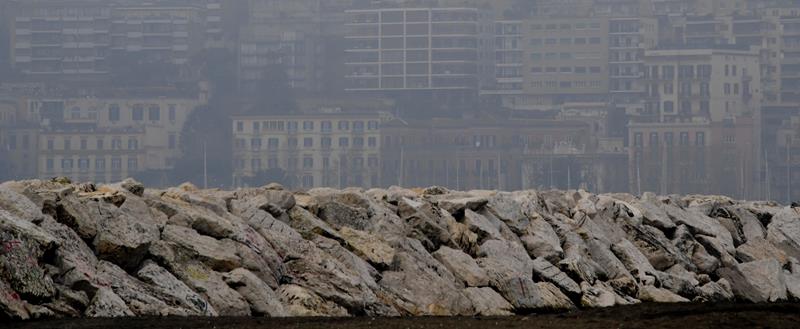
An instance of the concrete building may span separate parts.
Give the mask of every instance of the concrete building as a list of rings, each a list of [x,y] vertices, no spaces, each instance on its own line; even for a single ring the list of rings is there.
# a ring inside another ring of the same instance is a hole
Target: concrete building
[[[378,113],[344,113],[332,110],[324,113],[278,116],[233,116],[234,184],[240,186],[265,183],[252,181],[259,173],[272,170],[285,173],[290,186],[306,188],[321,187],[371,187],[380,186],[381,124],[386,117]]]
[[[35,126],[24,120],[24,106],[19,98],[3,96],[0,99],[0,172],[0,180],[6,180],[22,178],[31,178],[36,177],[37,150],[38,136],[38,127]]]
[[[613,107],[621,109],[630,115],[636,115],[644,111],[646,85],[643,80],[644,74],[644,55],[646,50],[655,49],[658,44],[658,22],[656,18],[638,17],[611,17],[609,21],[609,82],[610,102]]]
[[[614,153],[600,151],[590,124],[581,121],[522,119],[501,120],[488,118],[470,120],[438,119],[423,121],[393,121],[383,126],[382,162],[383,186],[398,185],[409,187],[416,187],[436,185],[462,190],[477,189],[498,189],[507,190],[560,188],[564,189],[575,188],[604,192],[626,190],[626,155],[621,149]]]
[[[203,8],[195,5],[177,6],[166,4],[156,5],[147,3],[139,5],[125,5],[113,6],[111,12],[111,41],[110,50],[113,57],[121,58],[132,57],[144,62],[170,63],[179,65],[186,64],[193,55],[202,50],[205,45],[205,37]]]
[[[492,76],[493,66],[491,12],[474,7],[382,7],[348,11],[348,45],[346,58],[348,85],[347,90],[354,92],[376,92],[397,94],[406,91],[427,91],[445,95],[454,95],[454,99],[473,99],[480,87],[489,81],[483,78]]]
[[[726,47],[720,46],[715,48],[650,50],[645,52],[645,73],[648,101],[645,105],[645,110],[640,119],[661,122],[671,122],[683,120],[690,120],[695,117],[707,118],[714,122],[720,122],[724,119],[746,115],[757,116],[761,108],[761,81],[758,51],[732,46]]]
[[[496,76],[494,84],[483,89],[482,95],[496,96],[503,107],[518,110],[550,110],[557,109],[559,104],[566,102],[606,101],[608,97],[609,89],[609,17],[568,18],[553,18],[538,17],[524,20],[501,21],[496,24]],[[628,60],[623,56],[622,61]]]
[[[758,151],[758,135],[755,127],[756,121],[748,117],[739,117],[715,122],[702,118],[686,121],[642,123],[631,123],[629,127],[630,138],[629,157],[629,174],[630,190],[634,193],[652,192],[662,194],[721,194],[743,199],[759,198],[762,192]]]

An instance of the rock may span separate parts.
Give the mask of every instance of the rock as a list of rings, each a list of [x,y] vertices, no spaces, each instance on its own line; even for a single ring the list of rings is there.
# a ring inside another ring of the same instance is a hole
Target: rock
[[[511,278],[520,277],[531,277],[533,268],[532,261],[525,251],[523,247],[514,243],[503,240],[487,240],[480,247],[478,263],[486,272],[490,280],[493,285]]]
[[[484,287],[488,285],[489,279],[486,273],[477,263],[473,258],[459,250],[454,249],[444,246],[431,255],[451,271],[456,278],[462,282],[468,287]]]
[[[471,301],[475,310],[475,315],[480,316],[508,316],[513,315],[513,306],[495,291],[493,289],[486,287],[480,288],[474,287],[470,287],[465,289],[464,293]]]
[[[747,280],[755,289],[761,297],[761,300],[771,302],[783,301],[787,300],[787,293],[786,284],[781,267],[780,262],[774,259],[766,259],[740,264],[738,268]]]
[[[478,242],[481,243],[489,239],[504,240],[503,235],[502,235],[498,226],[490,221],[484,216],[468,209],[464,214],[464,224],[466,224],[470,230],[478,235]]]
[[[439,207],[451,214],[455,216],[459,216],[463,214],[467,209],[473,211],[477,211],[488,203],[488,200],[486,198],[478,197],[466,197],[462,198],[443,198],[439,199],[436,203]]]
[[[133,179],[129,178],[119,183],[105,186],[106,188],[115,189],[121,189],[140,197],[144,196],[145,188],[143,184]]]
[[[569,299],[554,286],[552,284],[543,282],[535,283],[529,278],[512,278],[500,283],[498,287],[500,294],[514,306],[517,314],[534,312],[551,311],[567,311],[574,308],[574,306]]]
[[[10,287],[7,283],[0,279],[0,296],[4,296],[0,300],[0,314],[14,320],[28,320],[31,316],[26,307],[27,303],[21,298],[19,294]]]
[[[710,282],[703,285],[698,288],[698,296],[692,301],[696,302],[719,303],[732,301],[735,297],[731,287],[727,280],[721,279],[717,282]]]
[[[184,254],[186,259],[196,258],[215,270],[222,271],[230,271],[241,266],[241,258],[236,255],[236,249],[235,242],[228,240],[217,240],[208,236],[204,236],[191,229],[183,227],[171,225],[167,225],[162,234],[163,241],[172,242],[179,251]]]
[[[325,222],[317,218],[310,212],[304,209],[297,207],[295,207],[288,211],[290,221],[288,224],[293,228],[305,236],[310,239],[313,234],[319,235],[336,240],[342,241],[343,240],[338,231]]]
[[[159,230],[156,224],[141,218],[135,218],[111,205],[101,204],[102,206],[99,210],[98,231],[94,241],[95,250],[100,259],[107,260],[120,265],[126,269],[135,269],[145,257],[151,243],[159,239]]]
[[[127,306],[122,299],[110,289],[104,288],[98,290],[91,302],[91,303],[85,312],[85,316],[92,318],[106,318],[127,317],[134,316],[134,314]]]
[[[557,262],[563,259],[564,253],[558,236],[549,224],[543,219],[537,215],[531,218],[529,226],[525,229],[524,233],[520,238],[526,249],[531,257],[542,257],[552,262]]]
[[[79,234],[82,239],[93,239],[97,234],[97,220],[102,216],[100,212],[100,206],[97,201],[89,200],[80,201],[75,195],[70,195],[60,200],[57,205],[55,218],[61,223],[66,225]]]
[[[56,238],[44,231],[33,223],[25,219],[18,217],[3,209],[0,209],[0,232],[6,232],[14,236],[23,237],[27,240],[35,244],[37,248],[42,252],[48,251],[54,248],[59,244]]]
[[[783,251],[789,256],[800,259],[800,212],[800,208],[784,208],[777,213],[772,219],[767,229],[767,239]]]
[[[584,281],[581,284],[582,295],[580,301],[581,307],[593,308],[611,307],[615,305],[618,297],[614,292],[613,289],[601,282],[596,282],[593,286]]]
[[[142,267],[137,273],[137,277],[146,283],[151,285],[162,293],[171,297],[182,307],[191,310],[190,314],[205,316],[217,316],[218,314],[215,309],[198,294],[177,278],[165,269],[150,261],[146,261]]]
[[[628,240],[623,240],[612,245],[611,249],[617,257],[624,265],[633,276],[637,278],[641,282],[645,282],[645,276],[654,276],[657,270],[650,264],[648,259]]]
[[[792,301],[800,301],[800,273],[793,273],[789,271],[784,270],[784,275],[787,288],[788,296]]]
[[[754,238],[741,245],[736,248],[736,258],[743,263],[772,258],[777,260],[782,264],[786,264],[788,261],[788,257],[786,253],[774,246],[765,239],[761,238]]]
[[[16,291],[12,295],[34,303],[50,301],[55,295],[55,287],[52,279],[40,265],[38,260],[42,257],[44,252],[35,241],[31,241],[19,233],[0,228],[0,280],[6,282],[11,290]]]
[[[667,303],[679,303],[690,302],[690,300],[680,296],[668,290],[648,285],[639,288],[639,294],[638,299],[646,302]]]
[[[277,294],[266,284],[251,272],[240,268],[232,271],[224,276],[225,282],[245,298],[250,305],[251,313],[255,316],[261,316],[266,315],[272,317],[283,317],[288,315],[280,302]]]
[[[579,296],[582,292],[581,288],[577,283],[556,267],[541,257],[533,260],[532,265],[534,278],[538,278],[545,281],[550,282],[559,287],[563,291],[570,295]]]
[[[0,209],[4,210],[14,217],[24,219],[33,223],[37,223],[44,219],[44,216],[40,206],[38,206],[28,198],[14,190],[11,185],[3,184],[0,187]]]
[[[737,263],[734,257],[728,252],[726,247],[722,243],[719,239],[712,237],[700,235],[697,235],[696,238],[699,243],[702,244],[709,253],[711,255],[720,261],[722,266],[731,267],[736,265]]]
[[[47,218],[41,223],[41,228],[53,236],[60,240],[60,247],[55,250],[54,264],[60,271],[58,274],[62,279],[63,284],[72,289],[82,291],[88,295],[93,296],[97,287],[93,281],[96,276],[96,268],[98,261],[92,249],[79,237],[77,233],[66,226],[57,222],[51,218]]]
[[[280,301],[283,304],[288,315],[294,317],[318,317],[322,316],[331,317],[342,317],[349,316],[347,310],[333,302],[327,301],[305,288],[295,285],[282,285],[276,293],[279,295]]]
[[[389,245],[377,237],[365,232],[352,229],[348,227],[343,227],[339,232],[347,247],[358,256],[366,260],[377,267],[381,268],[385,268],[392,264],[395,253],[394,249]]]
[[[337,229],[344,227],[349,227],[358,230],[368,230],[369,222],[368,212],[364,209],[352,207],[341,203],[333,202],[328,202],[320,205],[319,218],[325,221],[333,227]]]
[[[179,307],[173,307],[172,305],[176,304],[169,296],[161,293],[149,285],[127,274],[124,270],[109,262],[102,261],[98,264],[97,271],[98,275],[97,280],[99,285],[110,287],[117,296],[121,298],[132,312],[138,316],[186,316],[190,314],[187,310]]]
[[[239,293],[228,286],[223,279],[223,274],[212,270],[200,263],[195,262],[180,265],[173,270],[178,278],[195,291],[201,294],[202,298],[210,303],[220,316],[251,316],[250,305]]]

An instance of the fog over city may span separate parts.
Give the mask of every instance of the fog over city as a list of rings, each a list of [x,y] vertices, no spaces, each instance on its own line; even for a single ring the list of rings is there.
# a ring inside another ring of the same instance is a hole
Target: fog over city
[[[0,181],[65,177],[74,182],[114,183],[130,177],[152,187],[175,186],[185,182],[208,188],[255,187],[277,182],[288,189],[406,187],[440,186],[455,190],[581,189],[594,193],[719,194],[738,199],[790,202],[800,199],[800,0],[151,0],[0,0]]]

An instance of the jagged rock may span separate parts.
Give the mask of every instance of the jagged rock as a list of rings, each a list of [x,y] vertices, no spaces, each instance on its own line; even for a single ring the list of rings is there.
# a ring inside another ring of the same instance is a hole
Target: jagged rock
[[[735,266],[737,263],[735,259],[727,250],[727,249],[719,239],[713,237],[701,235],[697,235],[696,238],[699,243],[703,245],[708,252],[714,257],[719,260],[722,266],[729,267]]]
[[[489,239],[504,240],[499,227],[490,221],[484,216],[468,209],[464,214],[464,222],[470,230],[478,235],[478,242],[481,243]]]
[[[97,231],[94,241],[95,250],[99,258],[119,264],[124,268],[129,269],[136,268],[144,258],[151,243],[157,241],[159,237],[159,229],[154,222],[141,218],[135,218],[127,212],[122,211],[111,205],[100,204]]]
[[[452,233],[448,224],[457,222],[450,214],[445,212],[429,203],[417,201],[407,198],[401,198],[398,202],[398,214],[402,220],[406,221],[411,231],[407,236],[419,240],[427,250],[432,251],[438,250],[441,245],[461,245],[452,241]],[[462,249],[468,249],[472,246],[462,246]],[[470,242],[468,236],[465,242]]]
[[[110,287],[116,295],[120,297],[134,314],[141,316],[186,316],[190,314],[187,310],[179,307],[174,307],[174,302],[170,296],[166,295],[126,273],[124,270],[113,264],[102,260],[97,267],[98,276],[97,280],[104,286]]]
[[[690,300],[680,296],[668,290],[648,285],[639,288],[639,294],[638,299],[648,302],[667,303],[677,303],[690,302]]]
[[[321,316],[334,317],[340,317],[349,316],[347,310],[337,304],[323,299],[309,290],[296,285],[283,285],[277,292],[281,302],[285,307],[287,314],[294,317],[317,317]]]
[[[215,309],[198,294],[177,278],[165,269],[150,261],[146,261],[140,270],[136,274],[140,280],[151,285],[162,293],[169,296],[175,300],[180,306],[193,312],[192,314],[206,316],[217,316],[218,314]]]
[[[728,302],[732,301],[735,297],[729,282],[725,279],[720,279],[719,281],[706,283],[698,288],[698,296],[692,301],[699,302],[709,302],[713,303]]]
[[[279,317],[288,316],[280,302],[277,294],[254,274],[251,272],[241,268],[232,271],[224,276],[226,283],[233,288],[249,302],[251,311],[253,315],[267,315],[273,317]]]
[[[481,197],[464,197],[462,198],[439,198],[437,205],[444,210],[455,216],[463,214],[466,210],[477,211],[488,203],[488,199]]]
[[[488,285],[489,279],[486,273],[477,263],[473,258],[459,250],[454,249],[444,246],[431,255],[435,258],[452,272],[454,276],[462,282],[468,287],[484,287]]]
[[[470,300],[475,310],[475,315],[486,316],[508,316],[513,315],[513,306],[495,291],[493,289],[486,287],[481,288],[475,287],[470,287],[465,289],[464,293]]]
[[[500,283],[497,287],[501,295],[513,305],[517,313],[523,313],[547,311],[566,311],[574,308],[574,304],[556,287],[549,283],[544,282],[534,283],[530,278],[524,277],[508,279]]]
[[[295,207],[288,211],[290,222],[288,223],[291,227],[300,232],[310,239],[312,234],[320,235],[329,238],[341,241],[343,239],[338,231],[325,222],[317,218],[310,212],[304,209],[297,207]]]
[[[562,247],[558,236],[550,225],[538,215],[530,218],[529,226],[525,228],[525,234],[519,237],[531,257],[542,257],[552,262],[557,262],[563,259],[564,251]]]
[[[587,282],[583,281],[581,284],[582,295],[580,301],[581,306],[589,308],[610,307],[616,305],[621,298],[616,294],[612,288],[601,282],[597,282],[593,285],[591,285]]]
[[[251,315],[250,306],[245,299],[241,295],[226,284],[221,273],[212,270],[200,263],[196,262],[187,263],[172,269],[178,278],[195,291],[199,293],[210,303],[220,316],[247,316]]]
[[[7,211],[12,217],[21,218],[34,223],[37,223],[44,219],[44,215],[41,210],[42,208],[23,195],[14,190],[11,184],[2,184],[0,187],[0,209]]]
[[[93,318],[104,318],[125,317],[134,316],[134,314],[128,307],[123,300],[110,289],[106,288],[102,288],[97,291],[92,300],[91,303],[85,312],[85,316]]]
[[[348,227],[344,227],[339,231],[342,238],[350,250],[360,257],[377,266],[383,268],[387,267],[392,263],[395,253],[394,249],[389,245],[377,237],[365,232],[352,229]]]
[[[186,259],[195,258],[203,262],[214,270],[223,271],[229,271],[241,266],[241,258],[236,255],[236,249],[235,242],[228,240],[217,240],[208,236],[204,236],[191,229],[183,227],[171,225],[167,225],[162,233],[163,240],[174,243],[176,248],[179,248],[181,252],[186,254]]]
[[[786,283],[781,268],[780,262],[774,259],[766,259],[740,264],[738,268],[748,281],[757,291],[763,298],[764,301],[774,302],[779,301],[785,301],[787,297]]]
[[[407,238],[396,242],[395,248],[397,251],[394,264],[390,270],[382,273],[382,278],[378,284],[391,296],[393,305],[403,314],[408,315],[472,315],[474,312],[468,298],[464,294],[455,277],[445,266],[435,260],[424,248],[419,241]]]
[[[743,263],[772,258],[777,260],[782,264],[786,264],[788,261],[788,257],[785,252],[777,248],[763,238],[754,238],[741,245],[736,248],[736,258]]]
[[[320,205],[319,216],[320,218],[338,230],[343,227],[348,227],[359,230],[366,230],[369,225],[369,219],[367,211],[365,209],[352,207],[345,204],[334,202],[328,202]]]
[[[492,285],[497,287],[497,284],[511,278],[522,277],[531,277],[533,268],[532,261],[525,251],[523,247],[514,243],[503,240],[488,240],[480,246],[478,263],[486,272]]]
[[[621,261],[634,277],[638,278],[640,282],[645,282],[646,278],[644,277],[655,275],[656,270],[650,263],[646,256],[642,254],[640,250],[635,247],[629,240],[623,240],[612,245],[611,249],[620,261]]]
[[[26,307],[27,303],[21,298],[19,294],[10,287],[4,280],[0,279],[0,295],[4,298],[0,298],[0,311],[5,316],[15,320],[28,320],[31,316]]]
[[[120,189],[124,190],[137,196],[142,197],[145,191],[145,186],[141,183],[133,179],[129,178],[121,182],[116,184],[107,185],[100,188]]]
[[[40,249],[36,242],[28,240],[26,236],[0,227],[0,280],[5,281],[15,293],[19,297],[28,301],[37,302],[45,302],[53,298],[55,294],[55,287],[52,279],[40,265],[38,259],[43,256],[44,251]]]
[[[556,267],[543,258],[537,258],[532,261],[532,265],[534,277],[554,284],[560,288],[560,289],[568,294],[577,296],[581,294],[581,287],[576,282]]]
[[[784,275],[787,288],[788,296],[791,300],[795,301],[800,301],[800,273],[793,273],[789,271],[784,270]]]
[[[767,239],[783,251],[789,256],[800,259],[800,208],[791,208],[787,207],[779,211],[772,219],[767,229]]]

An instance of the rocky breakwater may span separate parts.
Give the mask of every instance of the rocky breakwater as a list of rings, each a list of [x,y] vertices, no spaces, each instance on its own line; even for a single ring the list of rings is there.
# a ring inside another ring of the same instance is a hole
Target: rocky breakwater
[[[337,316],[504,315],[551,312],[649,302],[774,302],[800,299],[800,210],[766,202],[741,202],[722,197],[608,194],[596,195],[580,191],[454,192],[443,188],[348,190],[316,189],[305,192],[290,192],[277,185],[231,191],[201,190],[189,184],[164,190],[147,189],[133,180],[111,185],[73,184],[65,180],[39,181],[6,182],[0,186],[0,317],[19,319],[62,317],[173,316]]]

